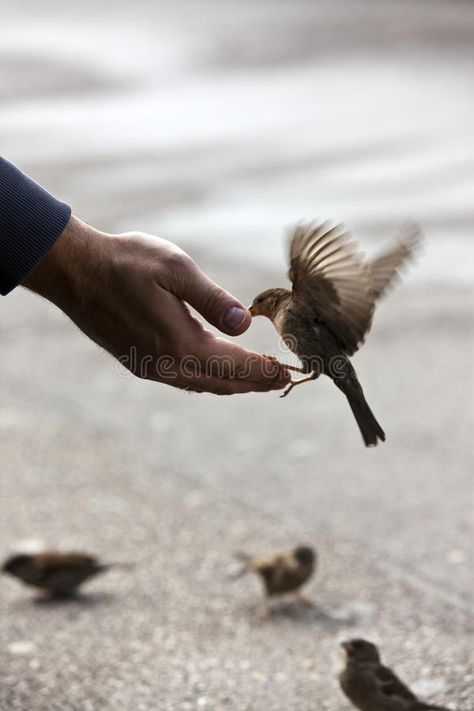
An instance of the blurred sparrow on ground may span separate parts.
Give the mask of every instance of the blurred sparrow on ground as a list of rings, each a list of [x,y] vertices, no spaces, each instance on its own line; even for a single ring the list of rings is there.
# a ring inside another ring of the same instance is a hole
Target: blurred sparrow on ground
[[[382,665],[377,647],[372,643],[362,639],[354,639],[342,643],[346,656],[346,665],[339,677],[341,687],[343,691],[355,707],[363,711],[449,711],[446,708],[422,703],[408,688],[389,668]]]
[[[346,396],[359,427],[366,446],[375,446],[379,440],[385,441],[385,435],[368,405],[348,357],[358,350],[371,326],[376,301],[398,278],[398,270],[412,255],[421,237],[418,227],[410,222],[401,234],[398,243],[369,262],[364,260],[355,243],[350,240],[342,225],[332,227],[326,222],[321,224],[301,224],[294,229],[291,236],[289,277],[293,286],[292,291],[281,288],[269,289],[256,296],[249,310],[252,316],[262,315],[269,318],[286,344],[301,360],[303,368],[285,366],[309,376],[289,384],[282,397],[288,394],[295,385],[316,379],[321,373],[328,375]]]
[[[307,582],[315,570],[317,558],[315,550],[308,546],[299,546],[292,550],[264,559],[254,559],[243,552],[235,555],[245,565],[235,577],[237,578],[249,572],[253,572],[259,575],[262,579],[267,597],[270,598],[287,593],[296,593],[297,597],[303,604],[312,605],[312,601],[299,592],[300,588]],[[267,598],[266,614],[270,612],[270,602]]]
[[[46,551],[38,554],[17,554],[10,557],[5,561],[2,567],[2,572],[10,574],[19,579],[24,583],[41,589],[54,596],[70,596],[75,594],[80,585],[90,578],[106,571],[113,567],[128,567],[127,564],[102,564],[94,557],[86,554],[72,552],[68,553],[55,551]]]

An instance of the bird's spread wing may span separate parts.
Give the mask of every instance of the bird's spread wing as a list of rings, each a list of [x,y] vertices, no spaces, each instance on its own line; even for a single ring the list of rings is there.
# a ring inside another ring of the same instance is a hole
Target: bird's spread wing
[[[387,667],[379,666],[376,671],[375,674],[380,691],[381,694],[386,697],[396,698],[405,701],[417,701],[416,697],[404,683]]]
[[[292,231],[290,246],[290,264],[289,277],[293,285],[293,298],[310,308],[315,317],[323,321],[341,342],[347,354],[353,354],[361,344],[370,327],[374,308],[374,300],[371,290],[371,279],[369,270],[356,246],[349,238],[342,225],[331,228],[327,222],[320,224],[300,224]]]
[[[422,234],[417,224],[413,222],[408,222],[402,227],[396,243],[389,249],[383,252],[370,261],[368,265],[371,277],[371,289],[374,299],[377,299],[384,295],[399,279],[399,269],[414,256],[422,241]]]

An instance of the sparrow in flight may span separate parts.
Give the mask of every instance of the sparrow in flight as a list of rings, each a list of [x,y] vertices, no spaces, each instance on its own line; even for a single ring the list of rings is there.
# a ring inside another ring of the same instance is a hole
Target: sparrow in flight
[[[368,405],[354,369],[348,357],[358,350],[370,329],[376,302],[397,281],[399,268],[412,257],[421,239],[419,228],[413,223],[407,224],[396,243],[370,261],[365,260],[355,244],[349,237],[342,225],[331,226],[326,222],[320,224],[299,224],[292,232],[290,242],[290,263],[289,276],[293,289],[279,288],[268,289],[256,296],[249,309],[252,316],[262,315],[269,318],[286,344],[301,359],[302,367],[284,366],[308,376],[290,383],[282,396],[286,396],[297,385],[315,379],[322,373],[330,377],[346,397],[359,427],[366,446],[374,446],[385,439],[385,434]]]
[[[17,554],[10,557],[5,561],[2,567],[2,572],[9,574],[21,580],[24,584],[38,588],[48,593],[52,596],[72,596],[83,583],[92,577],[107,571],[113,567],[126,567],[126,564],[103,564],[96,558],[90,555],[72,552],[45,551],[37,554]]]
[[[346,664],[339,677],[342,690],[356,708],[364,711],[449,711],[445,708],[421,702],[415,695],[395,674],[391,669],[382,665],[377,647],[372,643],[362,639],[353,639],[342,643],[346,656]]]
[[[266,559],[255,559],[245,553],[239,553],[235,555],[243,564],[243,568],[235,577],[240,577],[249,572],[255,573],[261,578],[267,598],[267,605],[266,612],[270,612],[270,598],[288,593],[296,593],[299,599],[303,604],[312,605],[313,603],[299,592],[300,588],[309,580],[316,568],[317,555],[314,548],[305,545],[286,552],[280,553]]]

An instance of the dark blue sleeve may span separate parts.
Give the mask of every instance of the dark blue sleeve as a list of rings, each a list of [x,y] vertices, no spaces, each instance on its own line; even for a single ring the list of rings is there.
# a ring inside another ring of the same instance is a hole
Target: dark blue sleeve
[[[66,204],[58,200],[6,160],[0,157],[0,294],[5,295],[17,286],[42,259],[63,231],[71,215],[71,208]]]

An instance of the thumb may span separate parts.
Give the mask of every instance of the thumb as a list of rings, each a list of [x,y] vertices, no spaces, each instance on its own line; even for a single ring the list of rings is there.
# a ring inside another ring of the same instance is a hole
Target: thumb
[[[219,286],[203,273],[195,263],[191,261],[181,281],[181,293],[177,295],[198,311],[208,322],[226,334],[236,336],[246,331],[251,323],[251,316],[247,308],[242,305],[236,298]]]

